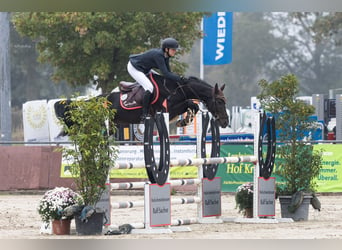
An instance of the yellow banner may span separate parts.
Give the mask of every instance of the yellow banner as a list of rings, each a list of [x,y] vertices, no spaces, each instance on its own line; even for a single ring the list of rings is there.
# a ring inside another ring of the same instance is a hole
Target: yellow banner
[[[317,187],[317,192],[342,192],[342,186],[341,182],[342,178],[342,145],[336,144],[319,144],[314,146],[314,150],[319,150],[323,149],[323,158],[322,167],[319,175],[317,179],[318,189]]]

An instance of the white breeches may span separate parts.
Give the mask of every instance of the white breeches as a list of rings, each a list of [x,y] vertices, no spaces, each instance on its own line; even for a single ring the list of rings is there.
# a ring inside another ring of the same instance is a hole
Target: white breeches
[[[127,69],[129,74],[143,87],[145,91],[150,91],[152,94],[153,92],[153,85],[146,75],[142,72],[137,70],[131,63],[130,60],[127,65]]]

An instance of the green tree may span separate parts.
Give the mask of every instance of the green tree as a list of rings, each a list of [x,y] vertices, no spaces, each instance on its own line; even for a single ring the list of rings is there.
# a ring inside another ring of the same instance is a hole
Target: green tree
[[[180,41],[182,49],[178,55],[188,52],[192,46],[194,40],[201,36],[199,24],[203,14],[194,12],[188,13],[171,13],[165,12],[159,13],[137,12],[61,12],[53,13],[37,12],[29,13],[16,13],[13,18],[13,22],[19,33],[37,41],[37,48],[39,52],[38,60],[43,63],[48,61],[55,69],[51,77],[55,81],[65,80],[74,86],[87,84],[94,74],[99,76],[100,87],[106,92],[116,86],[119,81],[128,77],[126,66],[129,54],[142,52],[150,48],[160,46],[160,40],[166,37],[173,37]],[[173,70],[179,73],[184,72],[185,64],[175,63]]]

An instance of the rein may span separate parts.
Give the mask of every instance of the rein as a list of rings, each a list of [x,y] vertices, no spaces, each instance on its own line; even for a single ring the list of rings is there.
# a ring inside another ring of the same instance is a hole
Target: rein
[[[178,90],[181,92],[184,98],[185,99],[189,99],[186,94],[185,90],[183,89],[187,88],[194,94],[195,98],[190,98],[192,99],[196,99],[200,100],[200,98],[198,94],[194,91],[192,87],[187,84],[184,85],[177,83],[178,86],[172,91],[171,90],[167,88],[165,79],[164,82],[164,86],[167,91],[169,94],[168,98],[169,98],[176,95]]]
[[[223,93],[220,92],[216,97],[215,94],[215,87],[212,87],[211,92],[211,98],[209,95],[207,99],[200,98],[199,93],[194,90],[193,85],[192,87],[190,83],[181,84],[177,83],[177,87],[174,89],[167,88],[166,79],[163,80],[163,85],[165,89],[169,95],[168,95],[167,99],[169,99],[172,97],[177,95],[178,91],[179,91],[182,96],[186,99],[193,99],[202,100],[209,109],[209,104],[210,104],[212,108],[211,110],[215,110],[216,112],[217,100],[221,100],[225,103],[226,103],[226,99],[223,94]],[[191,92],[194,96],[194,98],[188,98],[187,92]],[[212,114],[215,119],[218,117],[218,114]],[[188,79],[191,81],[196,81],[193,79]]]
[[[166,80],[164,79],[163,85],[166,90],[169,94],[168,98],[170,98],[170,96],[173,96],[177,94],[177,90],[180,89],[185,99],[186,99],[187,96],[186,95],[184,90],[183,89],[183,85],[182,85],[177,82],[177,86],[173,91],[169,89],[166,85]],[[194,93],[196,94],[195,91]]]

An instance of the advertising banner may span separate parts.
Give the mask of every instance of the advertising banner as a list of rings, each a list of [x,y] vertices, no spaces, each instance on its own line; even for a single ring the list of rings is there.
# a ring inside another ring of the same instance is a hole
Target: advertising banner
[[[221,177],[222,183],[222,192],[235,192],[238,186],[244,183],[249,182],[253,182],[254,164],[246,162],[242,162],[240,163],[236,163],[220,164],[218,169],[217,176]],[[220,151],[220,156],[224,157],[228,157],[248,155],[253,155],[254,151],[252,145],[221,145]]]
[[[144,152],[143,145],[136,145],[126,146],[124,145],[119,147],[118,161],[127,162],[144,162]],[[170,160],[181,159],[191,159],[196,158],[196,145],[170,145]],[[110,178],[117,178],[121,179],[128,178],[148,178],[146,172],[145,168],[135,168],[131,169],[112,169],[110,172]],[[170,168],[170,177],[179,179],[180,178],[197,178],[197,173],[198,167],[192,166],[179,167],[175,166]],[[67,159],[62,159],[61,177],[66,178],[70,178],[72,177]],[[160,153],[160,149],[159,145],[154,145],[154,153],[157,163],[159,158]],[[207,152],[210,152],[211,149],[211,145],[208,145]]]
[[[323,150],[323,157],[322,167],[319,175],[316,180],[317,186],[317,192],[342,192],[342,151],[342,145],[336,144],[318,144],[314,146],[314,150]],[[238,163],[234,164],[221,164],[217,176],[222,177],[222,192],[235,192],[238,186],[246,182],[253,182],[254,166],[252,163]],[[253,154],[253,146],[239,145],[221,145],[221,156],[249,155]],[[276,158],[273,172],[277,170],[279,159]],[[281,182],[281,178],[273,173],[272,176],[276,178],[276,182]]]
[[[276,187],[275,178],[273,177],[268,178],[267,180],[262,177],[259,177],[258,180],[258,193],[258,213],[259,211],[258,216],[265,217],[275,216],[275,207]]]
[[[35,101],[28,101],[23,104],[23,118],[24,140],[26,142],[44,142],[49,141],[49,128],[47,116],[47,100],[37,100]]]
[[[231,63],[232,59],[232,28],[233,12],[217,12],[208,17],[203,17],[203,30],[204,34],[203,43],[203,65],[219,65]]]
[[[314,150],[323,150],[323,157],[322,168],[317,179],[317,192],[342,192],[342,153],[342,145],[334,144],[318,144],[314,146]],[[254,168],[254,163],[242,162],[240,163],[234,163],[220,164],[216,176],[221,178],[222,188],[222,192],[235,192],[238,186],[247,182],[253,182]],[[120,146],[119,160],[124,161],[139,162],[144,161],[143,155],[143,146]],[[253,145],[244,145],[221,145],[220,152],[220,156],[225,157],[249,155],[254,155]],[[196,158],[196,145],[171,145],[171,160],[180,158],[187,159]],[[146,170],[143,168],[122,170],[114,169],[110,171],[110,178],[147,178]],[[186,178],[197,178],[198,167],[170,167],[170,177],[175,179]],[[63,160],[61,171],[61,177],[68,178],[72,177],[70,172],[70,168],[65,160]],[[154,147],[156,159],[159,155],[159,146],[155,145]],[[282,181],[279,176],[272,174],[276,182],[281,183]],[[273,173],[279,167],[278,160],[276,157]],[[207,144],[206,152],[210,152],[211,145]]]
[[[162,187],[157,184],[150,184],[147,186],[145,186],[145,194],[148,201],[146,205],[145,213],[146,223],[153,227],[162,226],[166,226],[171,224],[171,199],[170,195],[171,191],[171,186],[169,183],[165,183]]]
[[[202,216],[205,217],[221,216],[221,182],[219,177],[215,177],[214,179],[210,180],[206,178],[202,178],[202,195],[203,199],[202,208]]]
[[[341,151],[342,153],[342,145],[336,144],[319,144],[314,146],[314,150],[323,150],[323,161],[321,170],[319,175],[317,179],[317,186],[318,184],[317,192],[342,192],[342,156]]]

